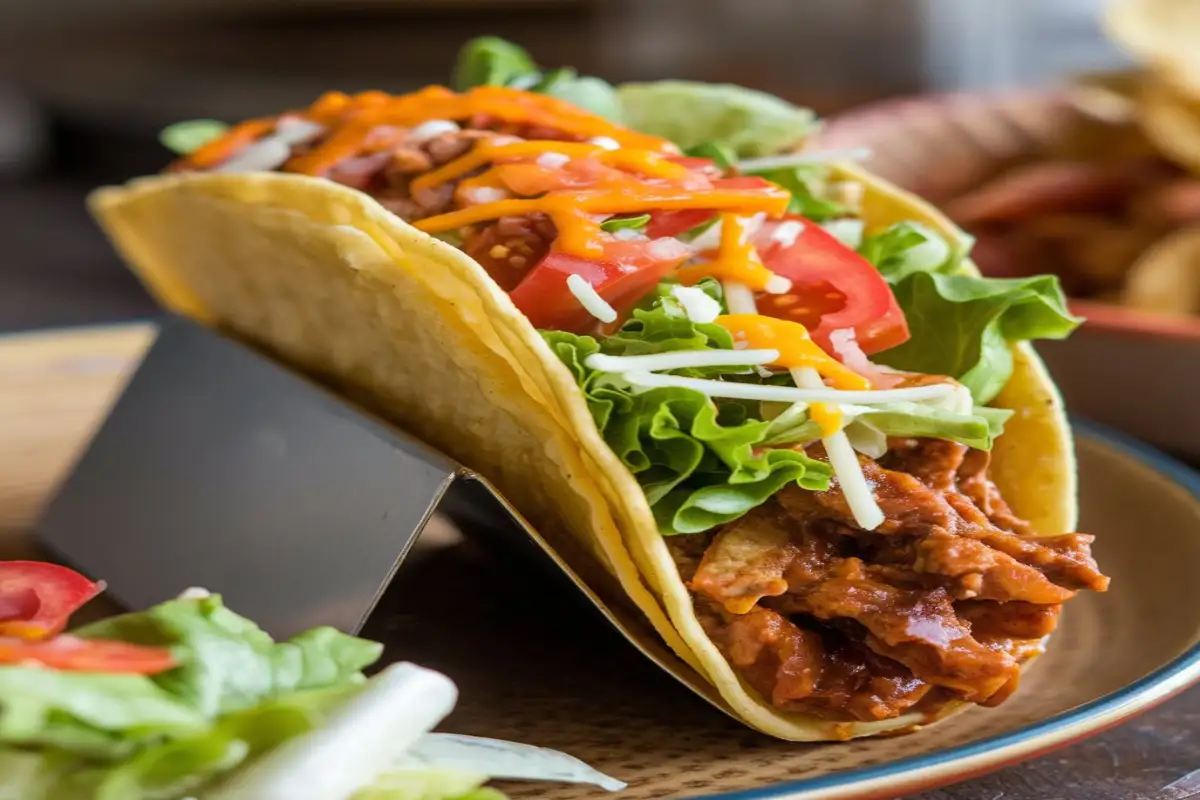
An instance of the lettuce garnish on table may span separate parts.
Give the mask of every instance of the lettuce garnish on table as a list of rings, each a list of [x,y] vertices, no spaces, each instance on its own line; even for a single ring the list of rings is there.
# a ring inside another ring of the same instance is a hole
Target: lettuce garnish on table
[[[483,785],[495,777],[588,782],[613,790],[624,786],[565,754],[501,741],[428,733],[454,706],[458,691],[446,676],[409,664],[395,664],[369,679],[364,672],[380,658],[383,646],[321,626],[278,643],[253,623],[225,607],[219,596],[199,593],[63,633],[32,631],[21,618],[0,617],[0,800],[286,800],[302,796],[307,800],[502,800],[504,795]],[[29,580],[39,562],[0,562],[0,609],[25,607],[6,602],[14,584],[44,605],[69,596],[69,583],[87,580],[67,570]]]

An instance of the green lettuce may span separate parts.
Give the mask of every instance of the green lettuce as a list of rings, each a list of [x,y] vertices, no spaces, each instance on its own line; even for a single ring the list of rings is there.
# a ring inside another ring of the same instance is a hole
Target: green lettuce
[[[480,85],[499,85],[522,89],[552,96],[574,104],[613,121],[621,121],[621,108],[615,89],[604,80],[589,76],[579,76],[574,69],[566,67],[543,71],[526,51],[517,45],[494,36],[483,36],[470,40],[460,49],[452,79],[453,88],[461,92]]]
[[[671,140],[684,149],[715,143],[727,148],[740,158],[770,155],[797,147],[816,130],[816,118],[811,110],[793,105],[770,94],[730,84],[716,84],[686,81],[667,80],[651,82],[621,84],[616,90],[625,124],[637,130]]]
[[[978,407],[966,414],[930,405],[906,402],[898,402],[869,406],[843,407],[843,414],[847,424],[852,422],[868,426],[888,437],[902,437],[933,438],[957,442],[979,450],[990,450],[996,438],[1003,433],[1004,424],[1013,412],[1009,410]],[[806,411],[787,409],[773,419],[765,441],[767,445],[800,443],[804,444],[821,439],[821,430],[818,424],[810,419]]]
[[[227,609],[216,594],[206,598],[170,601],[141,612],[114,617],[80,629],[74,633],[83,638],[113,639],[172,649],[182,665],[154,677],[155,682],[205,715],[227,714],[255,706],[262,701],[296,691],[333,687],[363,681],[362,669],[378,660],[383,645],[346,635],[327,627],[311,629],[285,642],[276,643],[253,622]]]
[[[903,222],[865,239],[859,250],[887,279],[911,329],[911,339],[873,357],[881,363],[902,370],[951,376],[967,386],[979,406],[991,401],[1011,378],[1014,367],[1011,345],[1035,339],[1064,339],[1083,321],[1071,314],[1057,277],[1049,275],[1014,279],[986,278],[966,273],[962,267],[969,242],[950,244],[921,226]]]
[[[154,800],[180,797],[235,769],[283,741],[317,727],[337,705],[362,687],[363,669],[379,657],[382,646],[326,628],[313,629],[279,644],[254,624],[224,607],[218,595],[199,599],[174,600],[144,611],[116,617],[73,631],[80,638],[98,638],[170,648],[181,666],[153,676],[63,671],[21,666],[0,666],[0,765],[0,800]]]
[[[720,325],[691,323],[671,297],[659,297],[652,309],[638,309],[617,334],[602,340],[549,330],[542,334],[559,359],[570,369],[584,393],[590,411],[607,444],[639,480],[664,534],[696,533],[735,519],[761,503],[792,481],[809,490],[827,489],[831,474],[828,465],[797,450],[763,448],[771,422],[757,418],[757,404],[734,401],[717,402],[698,391],[672,387],[638,391],[622,383],[619,377],[590,369],[584,362],[591,354],[632,355],[706,349],[732,349],[732,337]],[[679,375],[733,379],[753,372],[734,366],[676,370]]]
[[[829,165],[813,163],[797,165],[790,167],[749,172],[774,183],[788,191],[792,195],[788,207],[788,213],[798,214],[814,222],[822,222],[851,214],[853,210],[827,196],[826,188],[830,172]]]

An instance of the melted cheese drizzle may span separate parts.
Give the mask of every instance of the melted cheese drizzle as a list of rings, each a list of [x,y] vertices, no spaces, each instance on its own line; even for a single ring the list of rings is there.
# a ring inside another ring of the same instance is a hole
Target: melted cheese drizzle
[[[677,276],[684,285],[692,285],[706,277],[712,277],[724,282],[734,282],[742,284],[756,291],[764,291],[774,274],[764,266],[750,237],[748,227],[749,219],[734,213],[725,213],[720,216],[721,231],[720,242],[715,258],[707,262],[685,267],[678,271]]]

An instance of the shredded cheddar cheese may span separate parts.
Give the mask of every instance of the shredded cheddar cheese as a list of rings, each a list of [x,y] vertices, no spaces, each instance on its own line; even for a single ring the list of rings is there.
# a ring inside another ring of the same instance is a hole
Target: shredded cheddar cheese
[[[865,390],[870,388],[869,381],[846,367],[823,351],[810,337],[806,328],[798,323],[755,314],[731,314],[718,317],[714,322],[729,331],[740,341],[746,341],[748,347],[760,349],[775,349],[781,353],[776,365],[787,369],[802,368],[813,368],[835,388],[847,390]]]

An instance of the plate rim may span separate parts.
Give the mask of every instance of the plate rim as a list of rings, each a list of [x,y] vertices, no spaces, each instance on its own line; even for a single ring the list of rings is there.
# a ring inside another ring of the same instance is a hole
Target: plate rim
[[[691,796],[691,800],[832,800],[846,798],[882,800],[951,784],[1019,763],[1104,732],[1171,699],[1200,682],[1200,641],[1143,677],[1090,702],[1009,731],[972,742],[863,767],[749,789]],[[1097,442],[1146,467],[1175,486],[1184,489],[1196,505],[1200,507],[1200,473],[1154,447],[1106,425],[1072,416],[1069,421],[1074,434]]]
[[[1143,677],[1090,702],[1013,730],[968,743],[862,767],[748,789],[688,796],[692,800],[883,800],[962,781],[1034,758],[1101,733],[1158,706],[1200,682],[1200,641]],[[1200,508],[1200,472],[1150,445],[1104,424],[1071,415],[1070,424],[1074,435],[1090,439],[1141,465],[1181,490]],[[80,334],[156,327],[166,315],[151,315],[135,319],[0,331],[0,343],[28,337]]]

